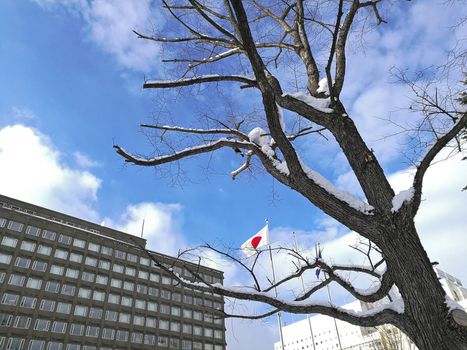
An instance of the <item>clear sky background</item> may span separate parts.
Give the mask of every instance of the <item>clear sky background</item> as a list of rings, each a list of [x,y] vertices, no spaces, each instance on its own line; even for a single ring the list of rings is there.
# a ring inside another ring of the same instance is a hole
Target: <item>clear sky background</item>
[[[116,143],[130,150],[151,154],[151,144],[138,127],[139,123],[150,122],[161,104],[161,96],[141,89],[144,77],[159,78],[166,74],[160,63],[162,50],[158,45],[137,40],[130,29],[163,28],[166,24],[158,2],[146,0],[2,0],[0,4],[0,162],[0,193],[133,233],[138,235],[144,218],[146,237],[152,249],[174,254],[181,248],[207,242],[237,247],[263,226],[265,217],[270,219],[271,239],[278,244],[291,241],[291,232],[296,231],[300,247],[309,248],[316,242],[324,243],[333,260],[344,262],[355,261],[346,248],[354,239],[353,235],[297,195],[260,172],[253,176],[244,174],[233,182],[228,173],[241,165],[241,158],[229,150],[183,163],[183,176],[172,178],[156,173],[153,169],[128,166],[115,154],[112,145]],[[405,134],[383,138],[396,132],[395,126],[386,121],[389,117],[400,123],[414,117],[400,108],[408,107],[408,89],[389,76],[389,69],[394,66],[416,70],[445,63],[448,50],[456,44],[465,46],[466,34],[465,26],[452,28],[466,12],[465,2],[430,1],[403,2],[386,14],[389,22],[366,34],[364,45],[351,45],[348,73],[344,94],[348,109],[384,167],[397,191],[410,187],[410,165],[405,156],[408,138]],[[467,245],[466,192],[461,192],[467,181],[467,165],[457,157],[434,167],[428,173],[422,206],[417,223],[422,239],[431,258],[440,262],[442,268],[467,282],[465,255]],[[321,141],[314,141],[304,148],[304,158],[338,186],[358,195],[360,191],[336,147]],[[272,349],[272,343],[278,339],[275,328],[276,322],[273,318],[254,322],[227,321],[229,350],[254,349]],[[166,106],[184,122],[205,101],[182,98],[176,104]],[[221,263],[218,267],[225,269],[228,283],[240,283],[243,279],[237,268]],[[351,301],[337,292],[336,299],[342,303]],[[247,98],[236,91],[230,97]],[[287,323],[301,318],[286,316]],[[279,273],[286,273],[289,267],[281,267]]]

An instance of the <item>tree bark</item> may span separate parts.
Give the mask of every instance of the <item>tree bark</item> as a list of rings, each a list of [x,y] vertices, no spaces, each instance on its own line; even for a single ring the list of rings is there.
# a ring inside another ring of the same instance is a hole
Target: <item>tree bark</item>
[[[450,314],[445,301],[446,294],[441,285],[426,252],[421,243],[412,219],[407,217],[396,221],[397,230],[381,235],[382,240],[379,244],[383,251],[387,266],[403,298],[405,307],[404,314],[404,322],[397,326],[407,334],[420,350],[467,350],[467,328],[463,327],[455,322]]]

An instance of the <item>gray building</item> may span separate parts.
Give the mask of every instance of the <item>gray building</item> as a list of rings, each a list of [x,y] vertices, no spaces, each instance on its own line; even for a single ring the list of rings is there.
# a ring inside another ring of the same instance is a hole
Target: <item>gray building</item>
[[[49,350],[169,349],[198,350],[225,350],[225,328],[223,319],[216,317],[216,310],[223,310],[223,298],[218,295],[203,293],[179,286],[172,277],[157,265],[152,259],[170,268],[176,273],[193,281],[193,272],[207,281],[222,283],[223,272],[178,260],[165,255],[144,250],[147,240],[70,216],[0,195],[0,349]]]

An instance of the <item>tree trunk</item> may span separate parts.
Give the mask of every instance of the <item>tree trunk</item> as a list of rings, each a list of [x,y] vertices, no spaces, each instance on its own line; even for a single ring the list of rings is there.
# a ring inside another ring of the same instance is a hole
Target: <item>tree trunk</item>
[[[405,307],[405,320],[397,326],[407,334],[420,350],[467,350],[467,328],[458,325],[452,318],[445,302],[445,293],[438,279],[426,252],[421,243],[412,219],[406,218],[404,222],[397,223],[398,229],[385,233],[381,246],[389,270],[393,274],[393,278],[403,298]]]

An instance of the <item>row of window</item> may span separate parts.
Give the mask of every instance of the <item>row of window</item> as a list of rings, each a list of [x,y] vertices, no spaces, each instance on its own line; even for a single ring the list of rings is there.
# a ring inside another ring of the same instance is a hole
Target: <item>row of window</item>
[[[96,346],[73,344],[67,344],[64,348],[63,343],[40,340],[31,340],[26,348],[25,345],[25,339],[21,338],[8,338],[8,340],[4,337],[0,337],[0,348],[1,350],[6,343],[6,349],[9,350],[97,350]],[[222,350],[225,348],[221,345],[217,345],[206,343],[203,349],[203,344],[199,342],[194,342],[187,340],[182,340],[175,338],[169,338],[164,336],[157,337],[157,347],[168,347],[171,349],[194,350]],[[140,342],[139,341],[139,336],[134,337],[138,342],[133,343],[156,345],[156,337],[152,335],[144,335],[144,341]],[[112,350],[111,348],[103,347],[99,347],[99,350]]]
[[[67,245],[83,249],[86,249],[86,243],[87,245],[87,250],[107,256],[113,256],[118,259],[125,260],[132,263],[138,263],[144,266],[155,266],[153,262],[147,257],[139,257],[135,254],[129,253],[106,246],[76,238],[63,234],[58,234],[58,242],[64,245]],[[33,226],[27,226],[26,230],[26,234],[36,237],[42,236],[42,238],[50,240],[55,240],[57,235],[55,232]],[[8,229],[18,232],[22,232],[24,224],[14,221],[8,221]],[[177,266],[171,267],[177,274],[191,277],[192,275],[189,271]],[[205,280],[209,283],[221,283],[220,278],[208,274],[204,274]],[[0,218],[0,227],[4,227],[6,222],[5,218]]]
[[[109,283],[109,278],[105,275],[96,274],[92,272],[86,271],[81,272],[77,269],[70,267],[66,267],[55,264],[51,264],[49,271],[50,275],[65,276],[72,279],[80,279],[87,282],[99,284],[105,286]],[[136,291],[137,293],[144,294],[155,297],[159,296],[159,289],[154,287],[150,287],[146,285],[116,278],[110,278],[110,286],[130,292]],[[27,269],[31,268],[36,271],[43,272],[47,271],[48,263],[43,261],[30,259],[23,257],[17,257],[15,261],[15,266]],[[193,297],[190,295],[183,295],[183,303],[192,304],[202,306],[202,305],[217,309],[221,309],[221,303],[208,299],[203,299],[199,297]],[[162,289],[160,292],[160,298],[167,300],[172,300],[178,302],[182,302],[182,294],[178,292],[173,292]],[[20,286],[24,286],[25,277],[18,274],[10,276],[10,284]],[[12,255],[0,253],[0,263],[6,264],[10,264],[12,259]],[[65,292],[65,294],[74,296],[74,288],[70,287]],[[100,298],[94,300],[103,300],[99,296],[102,292],[95,290],[96,297]],[[159,279],[159,275],[151,273],[151,279]],[[54,284],[52,288],[59,288],[58,282],[48,282]],[[162,282],[171,282],[164,279],[171,279],[163,275]],[[47,287],[47,291],[57,292],[57,290],[51,290]],[[88,298],[88,295],[82,297]]]
[[[222,319],[215,318],[210,314],[201,312],[169,305],[160,304],[160,314],[178,317],[182,316],[185,320],[192,319],[199,321],[203,321],[209,323],[213,322],[219,325],[223,324]],[[37,298],[27,296],[23,296],[20,302],[20,295],[12,293],[4,293],[1,299],[3,305],[15,306],[19,305],[21,307],[34,309],[36,306]],[[67,314],[71,314],[73,305],[72,303],[64,302],[57,302],[53,300],[45,299],[40,299],[39,309],[43,311]],[[75,305],[73,312],[74,316],[88,317],[92,319],[99,319],[103,318],[103,309],[98,307],[90,307],[83,305]],[[105,314],[105,320],[119,322],[129,324],[131,320],[131,314],[129,313],[107,310]],[[156,319],[149,317],[145,317],[141,315],[133,315],[133,324],[143,326],[156,326]],[[143,300],[135,299],[135,308],[143,310],[146,309],[149,311],[157,312],[157,303],[149,302],[147,303]],[[204,332],[206,336],[212,336],[212,329]],[[207,332],[211,335],[206,335]]]
[[[85,259],[83,254],[72,252],[57,248],[52,254],[53,247],[43,244],[37,244],[31,241],[22,241],[20,248],[25,251],[32,252],[36,251],[38,254],[46,256],[52,256],[58,259],[71,261],[80,264],[84,263],[86,265],[92,267],[96,267],[103,270],[124,274],[131,277],[137,277],[144,280],[149,280],[153,282],[160,282],[166,285],[172,285],[172,279],[167,276],[160,276],[159,274],[141,270],[138,271],[133,267],[115,263],[105,259],[98,259],[92,256],[86,256]],[[18,239],[8,236],[4,236],[1,242],[1,245],[15,248],[18,243]],[[18,267],[29,268],[31,265],[31,259],[23,257],[18,257],[16,263]],[[0,262],[9,264],[12,256],[7,254],[0,254]]]
[[[203,336],[218,339],[223,339],[221,330],[198,326],[194,326],[190,324],[160,319],[158,329],[176,332],[181,332],[188,335]],[[42,319],[38,318],[35,322],[33,329],[37,331],[60,333],[66,333],[67,322],[59,321],[52,322],[48,319]],[[31,325],[31,317],[25,316],[16,316],[13,321],[13,315],[5,314],[0,314],[0,327],[6,327],[13,326],[14,328],[29,329]],[[96,337],[99,336],[100,327],[90,325],[86,327],[86,332],[84,332],[85,328],[85,324],[71,323],[69,329],[69,334],[74,335]],[[129,324],[131,320],[131,315],[114,311],[106,311],[105,316],[105,320]],[[139,316],[134,315],[132,319],[132,326],[145,326],[154,329],[157,327],[157,319],[149,317]],[[64,303],[58,303],[56,312],[61,313],[69,313],[71,306]],[[90,310],[90,318],[102,318],[102,310]],[[114,339],[106,337],[102,334],[103,339]],[[43,304],[51,302],[43,300]],[[128,340],[120,338],[116,340]],[[127,334],[127,331],[120,331]]]

